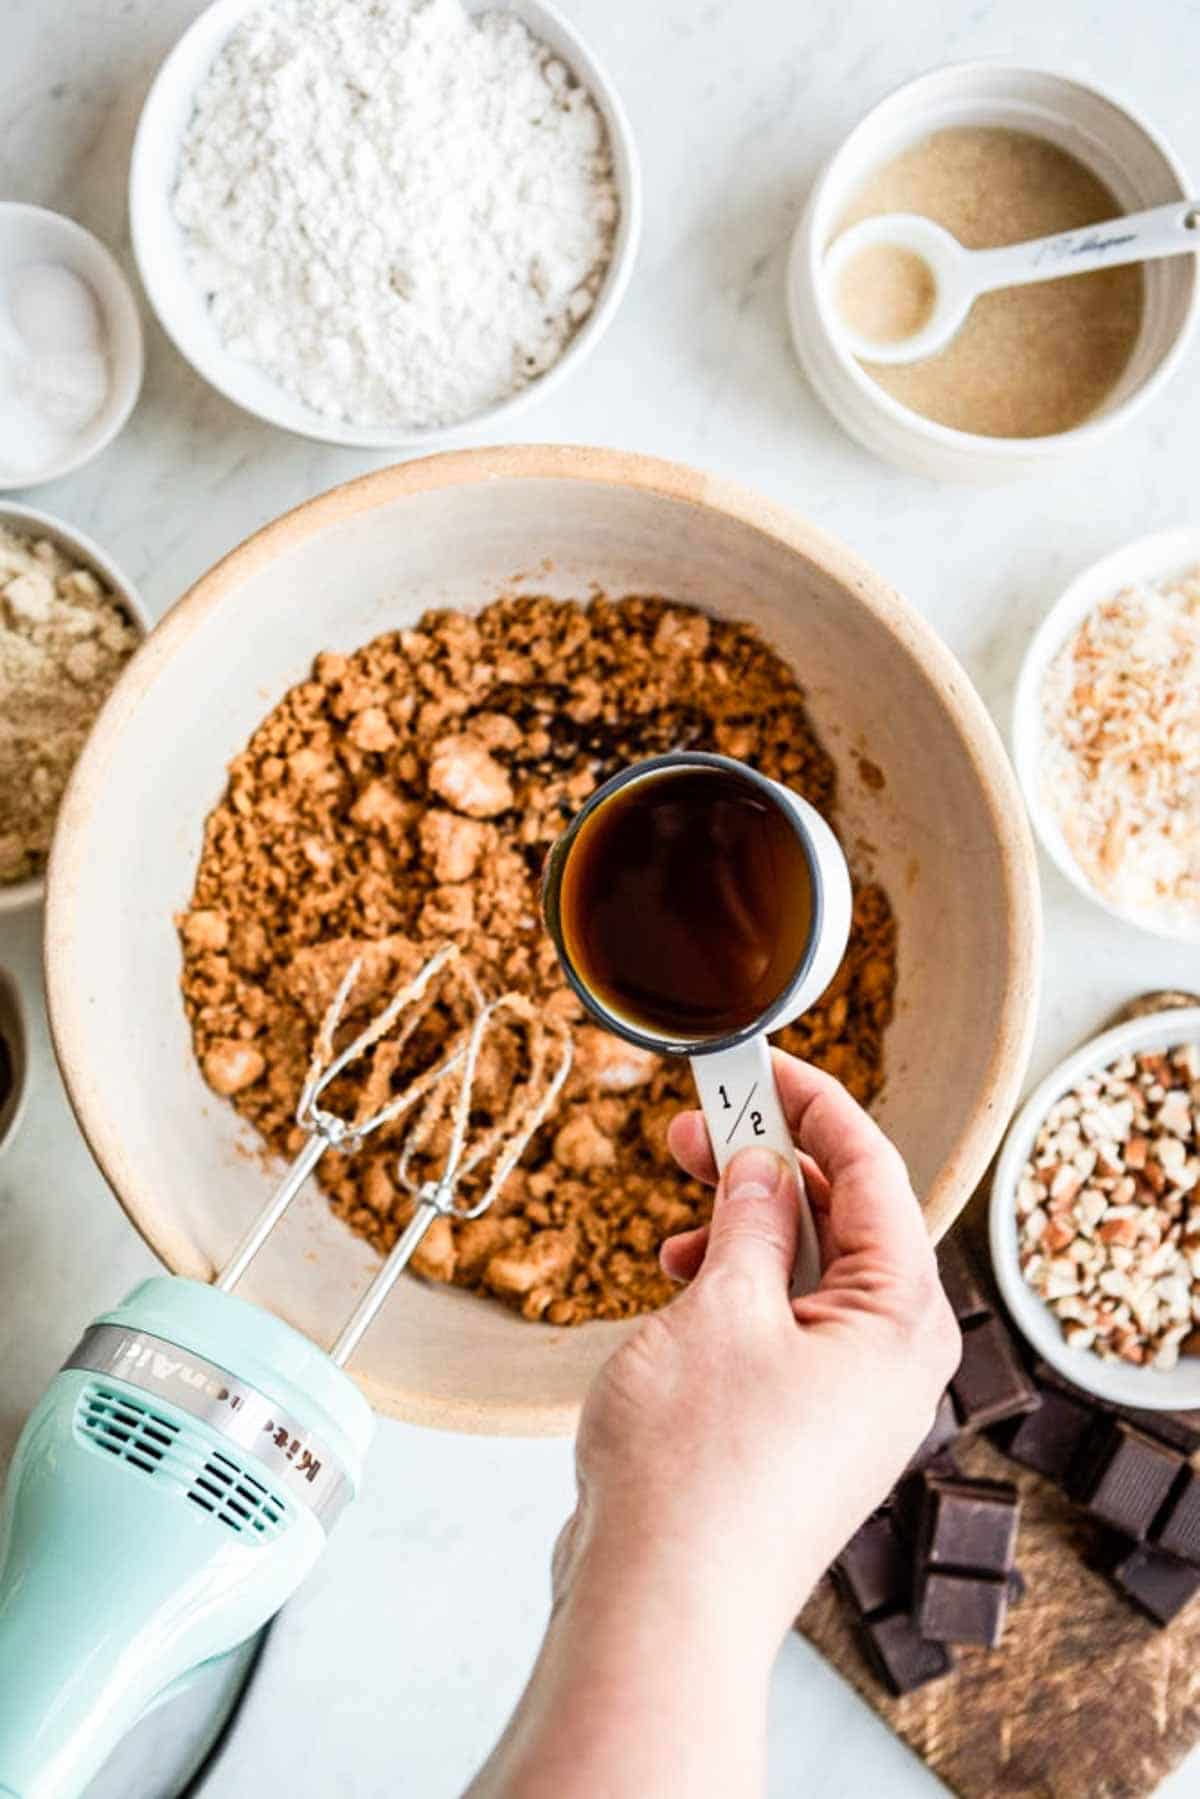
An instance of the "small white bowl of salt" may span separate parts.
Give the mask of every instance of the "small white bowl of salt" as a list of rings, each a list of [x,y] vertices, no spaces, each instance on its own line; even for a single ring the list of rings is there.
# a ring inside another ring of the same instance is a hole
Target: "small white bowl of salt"
[[[113,439],[129,417],[140,391],[144,361],[141,322],[132,289],[110,252],[90,232],[64,216],[32,205],[0,202],[0,490],[26,489],[70,473],[95,456]]]

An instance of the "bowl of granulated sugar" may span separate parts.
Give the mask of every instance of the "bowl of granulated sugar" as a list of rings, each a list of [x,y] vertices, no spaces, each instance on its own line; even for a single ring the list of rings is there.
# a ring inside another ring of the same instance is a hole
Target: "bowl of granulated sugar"
[[[401,0],[381,10],[372,0],[217,0],[180,39],[160,70],[143,109],[131,162],[130,210],[134,250],[149,300],[180,352],[221,394],[269,423],[325,442],[378,449],[428,443],[468,427],[495,426],[563,380],[595,348],[614,314],[631,273],[640,226],[640,177],[629,123],[613,86],[571,26],[538,0],[483,11],[467,0]]]

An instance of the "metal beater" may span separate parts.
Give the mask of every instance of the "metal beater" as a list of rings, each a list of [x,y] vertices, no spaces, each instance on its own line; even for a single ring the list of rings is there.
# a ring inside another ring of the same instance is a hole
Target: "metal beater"
[[[17,1445],[0,1513],[0,1799],[76,1799],[136,1719],[205,1663],[239,1646],[285,1602],[318,1559],[332,1524],[359,1489],[374,1421],[364,1396],[342,1370],[435,1218],[476,1218],[488,1209],[561,1091],[572,1061],[568,1032],[514,993],[487,1002],[456,947],[439,950],[344,1049],[335,1050],[335,1036],[362,969],[349,966],[322,1021],[296,1117],[309,1140],[213,1285],[166,1275],[144,1281],[123,1303],[93,1322],[34,1410]],[[416,1201],[413,1216],[327,1354],[290,1326],[232,1292],[326,1150],[353,1151],[374,1131],[416,1109],[395,1169],[400,1186]],[[499,1119],[468,1144],[473,1085],[487,1033],[502,1022],[517,1023],[527,1040],[527,1065]],[[442,1056],[398,1093],[387,1091],[404,1051],[438,999],[442,982],[455,984],[470,1017]],[[331,1084],[376,1046],[380,1052],[351,1117],[325,1104]],[[448,1145],[436,1177],[419,1178],[413,1161],[434,1159],[435,1133],[448,1127]],[[458,1198],[463,1181],[491,1167],[481,1195],[469,1203]]]
[[[331,1348],[330,1359],[341,1367],[348,1361],[435,1219],[473,1220],[488,1210],[556,1101],[572,1065],[571,1038],[564,1025],[541,1018],[523,995],[510,991],[487,1003],[455,944],[444,944],[371,1022],[342,1051],[334,1053],[334,1035],[361,971],[361,958],[350,963],[319,1027],[308,1075],[297,1107],[296,1120],[309,1139],[217,1278],[217,1289],[232,1292],[326,1150],[354,1153],[369,1135],[425,1102],[399,1156],[396,1171],[401,1185],[418,1203],[412,1217]],[[396,1060],[427,1014],[434,999],[438,977],[450,970],[473,1008],[473,1022],[448,1054],[376,1109],[346,1119],[320,1105],[323,1094],[349,1066],[390,1035],[398,1019],[403,1021],[388,1046]],[[481,1049],[489,1028],[506,1015],[521,1021],[529,1035],[529,1067],[524,1083],[518,1082],[505,1113],[469,1151],[467,1141],[473,1084]],[[438,1178],[419,1182],[411,1175],[411,1159],[426,1143],[453,1087],[451,1143]],[[473,1205],[461,1205],[455,1198],[460,1182],[494,1155],[495,1164],[483,1194]],[[551,1038],[558,1041],[557,1063],[547,1077]]]

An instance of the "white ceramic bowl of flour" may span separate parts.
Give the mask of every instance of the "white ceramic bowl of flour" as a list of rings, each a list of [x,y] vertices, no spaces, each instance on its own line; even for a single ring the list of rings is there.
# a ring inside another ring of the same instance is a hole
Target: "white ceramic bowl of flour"
[[[608,77],[571,26],[542,0],[503,0],[487,4],[466,0],[468,12],[508,12],[557,57],[592,98],[607,130],[620,210],[607,267],[591,310],[552,365],[513,393],[449,422],[419,426],[362,424],[338,418],[307,404],[252,362],[227,348],[191,266],[186,236],[175,215],[174,198],[183,142],[194,112],[196,94],[228,39],[249,15],[269,8],[270,0],[216,0],[184,34],[162,65],[145,103],[134,144],[130,178],[130,214],[134,250],[148,297],[166,332],[193,367],[226,398],[269,423],[321,441],[362,448],[387,449],[433,444],[461,430],[496,427],[558,385],[594,349],[613,317],[631,274],[641,225],[641,181],[635,146],[626,113]]]

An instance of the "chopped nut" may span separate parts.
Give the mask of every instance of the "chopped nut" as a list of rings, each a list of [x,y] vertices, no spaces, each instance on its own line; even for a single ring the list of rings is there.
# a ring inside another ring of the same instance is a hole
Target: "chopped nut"
[[[198,953],[212,952],[217,953],[224,951],[229,941],[228,921],[222,912],[209,909],[198,909],[182,915],[179,921],[179,928],[185,942],[190,949]]]
[[[231,1096],[242,1091],[255,1083],[262,1077],[266,1065],[264,1055],[250,1043],[237,1040],[215,1041],[204,1056],[203,1069],[206,1080],[212,1089],[223,1096]]]
[[[1065,1249],[1075,1241],[1076,1235],[1074,1227],[1067,1219],[1060,1217],[1052,1217],[1047,1225],[1041,1239],[1043,1248],[1050,1254],[1056,1254]]]
[[[1137,1241],[1138,1231],[1136,1216],[1131,1214],[1116,1216],[1111,1213],[1099,1226],[1096,1233],[1101,1242],[1108,1244],[1117,1244],[1130,1247]]]
[[[624,1093],[645,1086],[661,1065],[660,1058],[653,1053],[628,1043],[607,1031],[588,1026],[578,1030],[575,1035],[575,1056],[571,1081],[587,1088],[607,1092]]]
[[[476,820],[438,809],[430,809],[420,821],[419,834],[422,850],[430,860],[437,882],[450,883],[466,881],[475,873],[487,838],[488,828]]]
[[[1082,1177],[1071,1163],[1062,1165],[1055,1171],[1050,1188],[1051,1199],[1073,1202],[1082,1185]]]
[[[1192,1117],[1187,1094],[1181,1089],[1175,1088],[1167,1092],[1157,1115],[1156,1125],[1180,1138],[1187,1138],[1192,1133]],[[1165,1146],[1159,1143],[1160,1158]]]
[[[508,810],[513,804],[513,791],[506,772],[481,743],[466,734],[445,738],[435,746],[428,767],[429,789],[456,811],[475,818],[488,818]]]
[[[372,705],[354,715],[347,728],[347,736],[356,747],[367,752],[378,753],[387,751],[396,743],[396,735],[383,708]]]
[[[1104,1216],[1107,1209],[1107,1201],[1105,1195],[1093,1189],[1087,1189],[1082,1193],[1076,1208],[1076,1212],[1081,1228],[1092,1231]]]
[[[612,1166],[616,1158],[614,1142],[600,1130],[589,1112],[581,1111],[559,1129],[554,1140],[553,1152],[556,1162],[576,1173],[583,1173],[595,1168]]]

